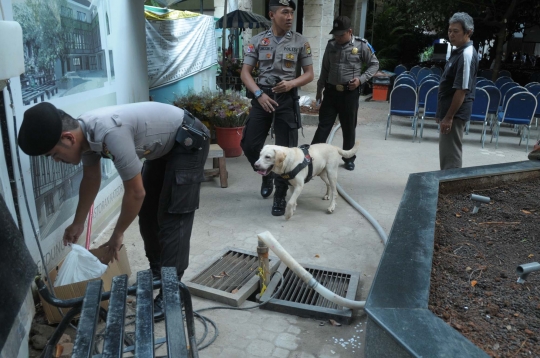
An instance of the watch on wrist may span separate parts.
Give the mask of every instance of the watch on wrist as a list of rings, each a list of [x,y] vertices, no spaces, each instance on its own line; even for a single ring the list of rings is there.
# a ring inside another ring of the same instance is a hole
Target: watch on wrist
[[[261,97],[264,92],[260,89],[254,92],[255,99],[257,99]]]

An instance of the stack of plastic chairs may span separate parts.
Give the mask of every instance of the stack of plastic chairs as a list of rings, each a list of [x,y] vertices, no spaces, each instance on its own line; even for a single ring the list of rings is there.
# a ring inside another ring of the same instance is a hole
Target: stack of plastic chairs
[[[477,87],[475,91],[475,98],[473,102],[472,114],[471,114],[470,121],[467,123],[465,132],[468,136],[470,127],[470,122],[478,121],[483,123],[483,125],[480,140],[482,144],[482,148],[484,148],[485,136],[488,124],[489,107],[490,103],[490,98],[489,94],[485,89]]]
[[[439,86],[434,86],[436,87],[432,87],[428,90],[424,100],[425,104],[424,107],[424,111],[421,119],[420,128],[420,135],[419,142],[421,142],[423,135],[423,131],[425,118],[435,118],[438,102],[438,92]]]
[[[529,150],[528,146],[531,124],[536,112],[537,104],[537,98],[531,93],[527,91],[527,92],[514,93],[506,102],[504,106],[504,110],[497,115],[497,119],[495,123],[495,127],[492,133],[491,140],[492,142],[494,135],[496,138],[496,148],[498,148],[498,142],[500,134],[500,128],[502,123],[506,123],[513,124],[521,128],[521,132],[519,146],[525,137],[525,131],[527,134],[526,141],[526,152]]]
[[[396,66],[394,70],[395,75],[397,76],[401,74],[406,71],[407,71],[407,69],[404,65],[400,64],[401,65]]]
[[[408,117],[412,119],[413,141],[414,142],[417,133],[416,132],[418,96],[415,88],[406,84],[397,84],[392,91],[390,95],[390,108],[387,121],[385,136],[386,141],[388,134],[391,134],[392,116]]]

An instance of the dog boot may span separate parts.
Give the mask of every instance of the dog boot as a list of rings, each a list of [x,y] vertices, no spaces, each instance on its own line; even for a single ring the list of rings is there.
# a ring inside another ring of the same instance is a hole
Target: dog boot
[[[274,200],[272,208],[272,215],[275,216],[280,216],[284,215],[286,207],[287,204],[286,199],[287,188],[283,189],[284,188],[276,188],[276,192],[274,196]]]
[[[262,198],[266,198],[270,196],[273,190],[274,184],[274,178],[273,173],[270,173],[270,174],[263,176],[262,179],[261,191],[260,191]]]

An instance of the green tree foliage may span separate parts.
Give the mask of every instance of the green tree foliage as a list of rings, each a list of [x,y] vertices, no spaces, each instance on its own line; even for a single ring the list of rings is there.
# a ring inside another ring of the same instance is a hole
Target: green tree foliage
[[[443,1],[423,0],[388,0],[389,6],[399,8],[406,12],[402,15],[408,19],[410,26],[426,31],[434,31],[445,38],[449,19],[455,12],[466,12],[473,17],[475,24],[475,31],[473,37],[475,45],[482,44],[495,40],[495,45],[490,56],[496,60],[494,77],[496,77],[502,57],[503,43],[510,39],[515,32],[521,32],[525,28],[538,24],[540,17],[540,1],[536,0],[447,0]]]
[[[15,20],[19,22],[23,30],[23,39],[25,47],[25,62],[26,66],[25,70],[27,73],[38,72],[42,72],[49,73],[53,71],[55,61],[66,53],[66,40],[65,42],[66,31],[62,28],[61,15],[61,7],[67,5],[67,0],[50,0],[46,1],[34,0],[26,0],[24,3],[14,4],[14,14]]]
[[[380,62],[380,68],[392,71],[396,65],[402,63],[410,66],[417,63],[419,58],[419,54],[423,52],[425,48],[431,45],[436,36],[425,31],[422,27],[416,26],[411,26],[411,19],[406,10],[406,4],[396,2],[396,4],[388,5],[385,4],[383,8],[378,10],[374,22],[373,45],[377,52],[377,57]],[[370,38],[372,34],[368,34],[366,38]]]

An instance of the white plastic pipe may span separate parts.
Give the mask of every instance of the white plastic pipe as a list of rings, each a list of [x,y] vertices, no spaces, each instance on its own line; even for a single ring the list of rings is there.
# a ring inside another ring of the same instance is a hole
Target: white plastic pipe
[[[352,309],[364,309],[366,301],[355,301],[344,298],[334,293],[326,288],[315,280],[312,275],[303,268],[281,245],[273,236],[270,232],[266,231],[265,232],[258,234],[258,238],[264,242],[281,260],[284,263],[299,277],[311,288],[313,289],[323,297],[334,303],[338,304],[338,305]]]
[[[384,244],[386,245],[388,238],[385,232],[378,222],[369,214],[369,212],[362,207],[348,195],[338,183],[337,186],[337,190],[340,195],[352,206],[364,216],[371,224],[377,232]],[[338,123],[333,129],[327,140],[327,143],[330,144],[332,143],[334,136],[336,132],[342,125]]]

